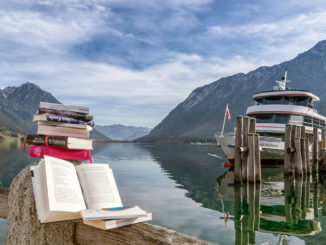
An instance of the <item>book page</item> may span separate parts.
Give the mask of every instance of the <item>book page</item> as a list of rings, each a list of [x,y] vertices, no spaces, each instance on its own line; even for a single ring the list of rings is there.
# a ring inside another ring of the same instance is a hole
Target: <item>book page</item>
[[[50,211],[65,211],[76,212],[82,210],[86,208],[82,193],[75,168],[73,164],[67,161],[60,159],[48,156],[44,156],[45,162],[45,168],[46,178],[48,190]]]
[[[76,167],[80,183],[84,196],[85,202],[88,208],[100,208],[121,207],[122,205],[120,197],[112,171],[107,164],[82,164]]]

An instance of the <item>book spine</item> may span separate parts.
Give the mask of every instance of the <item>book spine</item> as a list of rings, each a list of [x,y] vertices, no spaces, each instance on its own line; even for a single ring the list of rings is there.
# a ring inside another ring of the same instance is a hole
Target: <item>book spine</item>
[[[88,122],[89,121],[93,120],[93,116],[89,114],[84,114],[75,112],[67,111],[61,111],[50,109],[43,108],[39,108],[39,113],[47,113],[59,115],[64,116],[71,117],[76,119],[80,119]]]
[[[73,106],[69,106],[61,104],[53,103],[44,102],[40,102],[40,104],[39,108],[47,109],[51,109],[61,111],[68,111],[80,113],[84,114],[88,114],[89,112],[89,108],[85,107]]]
[[[80,138],[89,138],[90,131],[81,129],[74,128],[76,129],[71,128],[59,127],[54,126],[38,125],[37,134],[42,135],[47,135],[64,136]]]
[[[47,121],[56,122],[66,123],[73,124],[90,125],[88,126],[94,127],[94,121],[87,121],[89,122],[79,119],[75,119],[77,118],[70,117],[59,115],[47,114]]]
[[[59,148],[47,146],[41,146],[31,145],[29,149],[29,157],[41,158],[45,157],[43,156],[45,155],[62,159],[75,160],[80,160],[85,161],[90,160],[90,150],[75,150]]]
[[[26,139],[26,143],[30,145],[46,146],[50,146],[62,148],[68,148],[68,137],[64,136],[51,136],[33,135],[29,134]]]

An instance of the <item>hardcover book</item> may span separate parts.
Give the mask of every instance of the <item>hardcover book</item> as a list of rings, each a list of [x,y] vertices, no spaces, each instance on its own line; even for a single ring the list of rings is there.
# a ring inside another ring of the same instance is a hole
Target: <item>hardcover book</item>
[[[120,197],[112,171],[107,164],[83,164],[76,166],[69,162],[61,159],[45,156],[43,161],[42,159],[37,166],[31,167],[33,185],[38,217],[41,223],[76,219],[80,218],[80,211],[89,208],[94,209],[121,207],[122,205]]]
[[[91,130],[91,127],[85,124],[84,125],[82,124],[77,124],[65,123],[59,122],[43,121],[38,121],[38,125],[54,126],[61,127],[71,128],[84,129],[84,130],[86,129]]]
[[[70,106],[61,104],[45,102],[40,102],[39,108],[46,109],[50,109],[60,111],[68,111],[80,113],[87,114],[89,113],[89,108],[85,107],[77,106]]]
[[[46,113],[60,115],[74,118],[79,119],[86,121],[90,121],[93,120],[93,116],[89,114],[85,114],[76,112],[68,111],[61,111],[52,109],[40,108],[39,107],[37,115],[38,114]]]
[[[42,135],[28,134],[26,139],[26,143],[30,145],[47,146],[57,147],[61,148],[72,149],[86,149],[90,150],[93,149],[92,144],[92,139],[79,138],[64,136],[46,136]]]
[[[140,216],[142,217],[124,219],[110,220],[93,220],[87,221],[89,220],[84,220],[83,223],[89,225],[103,230],[107,230],[124,226],[137,223],[148,221],[152,220],[152,213],[148,213],[144,216]]]
[[[81,150],[67,149],[54,147],[46,146],[41,146],[31,145],[29,149],[29,157],[42,158],[46,155],[49,156],[63,159],[76,160],[86,161],[91,160],[91,157],[90,150],[85,149]]]
[[[112,208],[92,209],[82,210],[81,213],[83,220],[94,220],[113,219],[134,218],[139,217],[146,216],[147,212],[143,210],[137,206],[124,206],[126,207]]]
[[[70,128],[62,127],[58,125],[59,126],[52,126],[40,124],[38,126],[37,134],[44,135],[53,135],[64,136],[82,138],[89,138],[89,135],[92,128],[88,126],[87,125],[88,129]]]
[[[43,114],[38,114],[34,115],[33,121],[43,121],[54,122],[71,124],[88,125],[92,127],[94,127],[94,121],[88,121],[88,122],[83,120],[65,116],[52,114],[46,113],[41,113]]]

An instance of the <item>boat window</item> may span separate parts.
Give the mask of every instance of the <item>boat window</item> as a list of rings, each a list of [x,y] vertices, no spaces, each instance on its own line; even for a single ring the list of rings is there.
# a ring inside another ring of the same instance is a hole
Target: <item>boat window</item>
[[[284,104],[295,104],[295,97],[291,96],[284,96]]]
[[[312,127],[313,123],[313,118],[308,116],[304,116],[304,126],[308,126]]]
[[[249,115],[252,117],[256,118],[256,122],[259,123],[275,123],[286,124],[288,123],[290,119],[290,115],[286,114],[257,114],[253,115]]]
[[[282,101],[282,96],[271,96],[269,97],[265,97],[263,104],[280,104],[284,103]]]
[[[263,104],[263,98],[260,98],[256,99],[256,105],[260,105]]]
[[[314,118],[313,119],[313,123],[314,127],[320,128],[319,127],[319,121],[321,120]]]
[[[304,116],[304,121],[303,125],[306,126],[312,127],[323,128],[325,127],[325,122],[326,121],[315,118],[313,118],[308,116]]]
[[[273,114],[257,114],[255,115],[250,115],[255,118],[256,118],[256,122],[259,123],[272,123],[273,121]]]
[[[285,124],[289,122],[290,116],[291,115],[281,114],[275,114],[274,119],[274,121],[272,122],[276,123]]]
[[[289,123],[293,124],[297,124],[302,125],[304,118],[303,120],[303,116],[299,115],[291,115]]]
[[[296,104],[299,105],[304,106],[308,106],[308,97],[297,97],[296,100]]]
[[[269,97],[260,98],[256,99],[256,105],[267,104],[280,104],[297,105],[304,106],[308,107],[313,108],[313,103],[311,98],[306,96],[267,96]]]

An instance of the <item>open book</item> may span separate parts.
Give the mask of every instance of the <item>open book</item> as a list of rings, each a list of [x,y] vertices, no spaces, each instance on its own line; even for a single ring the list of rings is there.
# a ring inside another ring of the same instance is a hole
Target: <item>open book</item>
[[[76,166],[69,162],[64,160],[47,156],[44,156],[44,160],[41,160],[37,166],[31,166],[33,185],[38,216],[41,223],[76,219],[80,218],[80,211],[87,209],[121,207],[122,204],[112,171],[107,164],[83,164]]]

